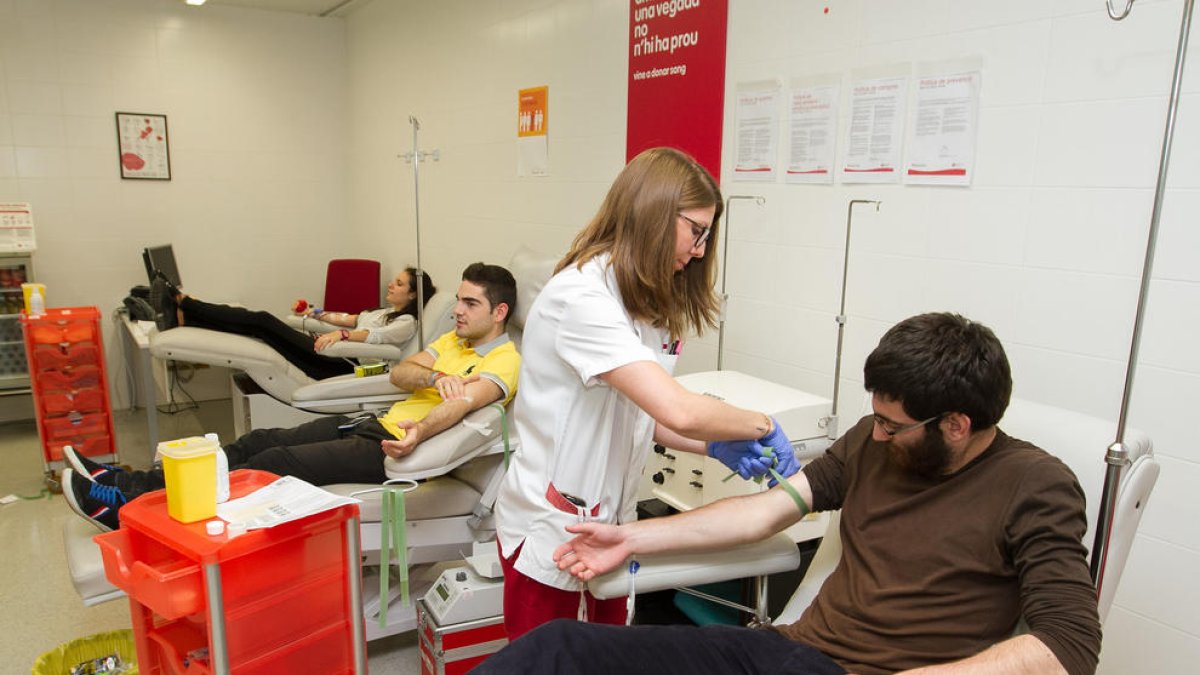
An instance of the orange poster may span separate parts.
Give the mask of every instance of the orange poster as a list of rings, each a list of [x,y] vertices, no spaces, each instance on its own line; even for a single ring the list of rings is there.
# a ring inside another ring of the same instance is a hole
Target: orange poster
[[[548,86],[542,86],[533,88],[519,90],[518,121],[518,137],[546,136],[548,127]]]

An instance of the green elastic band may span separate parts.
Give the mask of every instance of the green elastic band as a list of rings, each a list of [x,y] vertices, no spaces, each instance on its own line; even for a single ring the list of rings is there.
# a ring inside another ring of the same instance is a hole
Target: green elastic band
[[[390,572],[390,555],[394,547],[401,591],[401,601],[406,607],[409,603],[409,581],[407,559],[405,498],[403,489],[385,486],[382,496],[380,583],[380,595],[379,624],[380,628],[386,628],[389,592]]]
[[[510,444],[506,410],[503,404],[497,402],[489,405],[499,410],[504,451],[504,466],[506,471],[509,465]]]
[[[794,486],[773,468],[769,468],[768,470],[773,479],[777,481],[777,485],[783,488],[795,502],[799,510],[802,517],[811,511],[810,509]]]

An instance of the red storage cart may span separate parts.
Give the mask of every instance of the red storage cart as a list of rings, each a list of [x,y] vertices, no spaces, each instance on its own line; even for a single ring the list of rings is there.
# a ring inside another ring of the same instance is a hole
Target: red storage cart
[[[49,308],[44,315],[33,317],[23,314],[20,318],[23,331],[39,434],[41,439],[47,484],[55,486],[54,472],[63,468],[63,447],[67,445],[100,462],[118,463],[105,367],[99,309],[95,307]]]
[[[207,675],[270,673],[367,673],[366,650],[359,567],[359,506],[346,505],[266,529],[253,530],[238,537],[206,534],[206,521],[184,524],[168,517],[165,490],[145,494],[120,509],[121,529],[94,537],[101,550],[107,579],[129,595],[140,674]],[[239,469],[230,474],[231,498],[242,497],[278,479],[273,473]]]

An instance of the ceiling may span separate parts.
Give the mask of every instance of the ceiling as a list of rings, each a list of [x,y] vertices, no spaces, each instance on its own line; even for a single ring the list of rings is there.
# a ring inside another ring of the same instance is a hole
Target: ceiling
[[[208,4],[217,5],[235,6],[263,10],[288,12],[316,16],[342,16],[346,14],[356,6],[367,4],[371,0],[208,0]]]

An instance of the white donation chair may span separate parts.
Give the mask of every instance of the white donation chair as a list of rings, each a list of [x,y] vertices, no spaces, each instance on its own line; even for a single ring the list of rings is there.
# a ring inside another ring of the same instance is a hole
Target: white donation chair
[[[507,424],[509,450],[516,451],[519,445],[506,414],[502,415],[498,406],[490,405],[470,413],[461,423],[422,443],[416,452],[400,460],[385,459],[385,469],[390,481],[418,481],[416,488],[405,494],[405,539],[411,584],[410,598],[414,600],[437,579],[439,561],[460,560],[471,554],[476,543],[495,542],[495,527],[492,509],[504,470],[505,428]],[[364,575],[364,604],[367,614],[366,637],[370,640],[415,628],[416,624],[412,603],[406,606],[399,602],[397,583],[390,584],[385,626],[380,627],[378,619],[380,608],[378,568],[382,537],[381,486],[360,484],[326,485],[327,490],[361,499],[361,544],[367,569]],[[551,276],[557,259],[520,248],[507,266],[517,281],[518,303],[507,327],[510,337],[519,344],[521,332],[534,299]],[[315,395],[312,390],[328,386],[323,383],[304,389],[303,396]]]
[[[296,405],[298,390],[320,382],[342,382],[333,391],[336,395],[328,397],[329,391],[321,390],[307,400],[329,400],[323,407],[306,409],[330,413],[347,413],[378,406],[403,398],[404,394],[390,384],[386,375],[360,378],[346,375],[319,381],[311,378],[262,341],[249,337],[201,328],[183,326],[151,334],[150,353],[157,358],[223,367],[245,372],[261,389],[277,400],[288,405]],[[381,361],[398,362],[418,351],[418,341],[412,340],[405,346],[344,342],[333,345],[321,353],[335,357]],[[423,336],[419,343],[422,347],[454,326],[450,315],[454,302],[454,293],[444,291],[436,294],[427,303],[423,317]]]
[[[1037,403],[1013,399],[999,427],[1011,436],[1027,440],[1060,458],[1074,471],[1086,495],[1089,529],[1083,542],[1091,550],[1105,473],[1104,453],[1115,437],[1116,422]],[[641,592],[772,573],[781,569],[794,569],[798,563],[785,563],[790,545],[793,553],[796,547],[779,534],[749,547],[711,552],[640,557],[635,588]],[[1145,433],[1127,428],[1124,443],[1130,455],[1116,495],[1107,562],[1099,587],[1099,612],[1102,623],[1108,614],[1142,514],[1159,473],[1150,438]],[[819,591],[820,586],[841,560],[840,518],[835,515],[799,587],[774,622],[782,625],[796,621]],[[623,567],[590,581],[589,589],[600,598],[619,597],[629,592],[628,570]],[[759,599],[756,620],[767,621],[765,600]],[[766,556],[760,568],[755,566],[751,556]]]

